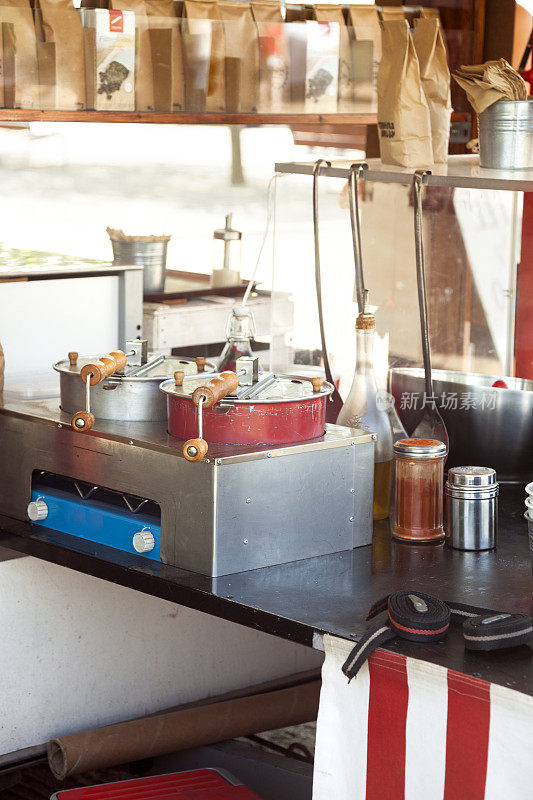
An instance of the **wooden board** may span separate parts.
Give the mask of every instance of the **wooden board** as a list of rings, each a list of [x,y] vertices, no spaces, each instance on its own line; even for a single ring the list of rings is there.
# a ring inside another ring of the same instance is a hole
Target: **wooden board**
[[[341,113],[331,114],[268,114],[244,113],[164,113],[74,111],[9,109],[4,108],[0,110],[0,122],[31,122],[35,121],[58,122],[110,122],[167,124],[250,125],[281,124],[290,125],[300,123],[330,123],[350,125],[358,124],[363,125],[376,123],[376,114]]]
[[[182,300],[209,295],[214,295],[236,297],[243,295],[248,284],[246,279],[233,286],[221,287],[211,287],[211,276],[207,274],[173,270],[167,270],[167,275],[164,292],[145,294],[144,301],[154,303],[172,303]]]

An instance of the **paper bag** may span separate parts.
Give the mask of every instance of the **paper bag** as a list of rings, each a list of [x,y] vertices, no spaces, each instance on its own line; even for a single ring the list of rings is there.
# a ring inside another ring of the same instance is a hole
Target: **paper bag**
[[[135,15],[136,38],[135,83],[135,110],[143,112],[151,112],[155,110],[152,59],[150,41],[147,4],[142,0],[110,0],[110,8],[115,10],[132,11]]]
[[[345,21],[342,6],[338,5],[320,4],[314,7],[316,21],[321,22],[337,23],[339,27],[339,59],[338,82],[338,111],[353,111],[353,71],[351,47],[349,33]]]
[[[5,108],[4,81],[4,75],[5,71],[4,58],[4,49],[3,44],[4,34],[3,30],[4,26],[9,24],[0,22],[0,108]],[[6,35],[9,36],[9,31]]]
[[[308,33],[306,29],[305,22],[313,19],[313,12],[311,7],[300,4],[291,3],[285,6],[286,37],[288,42],[290,66],[289,71],[289,87],[291,103],[291,112],[296,113],[304,112],[306,108],[306,81],[307,59],[307,41]]]
[[[4,388],[5,359],[4,352],[1,343],[0,346],[0,400],[2,399],[1,396],[3,392]]]
[[[186,85],[194,85],[194,103],[196,108],[198,102],[198,98],[203,90],[205,97],[205,108],[200,110],[215,112],[225,111],[225,54],[224,31],[216,0],[184,0],[184,15],[187,19],[184,23],[184,39],[186,62]],[[209,48],[209,60],[207,66],[204,61],[206,43]],[[200,80],[207,71],[205,86],[200,89]]]
[[[450,75],[447,60],[447,54],[441,26],[437,17],[416,19],[413,37],[413,41],[419,62],[422,85],[429,109],[430,115],[433,155],[435,163],[447,162],[449,142],[451,113]]]
[[[291,4],[285,4],[285,19],[286,23],[302,22],[313,19],[313,12],[312,7],[307,7],[301,4]]]
[[[28,0],[0,0],[0,43],[2,90],[0,106],[28,109],[36,109],[40,107],[39,81],[37,61],[37,45],[32,11]]]
[[[258,109],[259,69],[259,47],[257,29],[248,0],[219,0],[218,7],[220,16],[223,21],[225,36],[226,92],[226,111],[233,112],[256,113]]]
[[[281,11],[281,7],[277,0],[252,0],[251,5],[252,13],[257,27],[259,46],[259,111],[263,113],[290,111],[289,58],[288,41],[285,34],[286,30]]]
[[[307,39],[306,23],[301,21],[293,21],[286,23],[285,28],[288,45],[289,55],[289,90],[291,106],[292,113],[299,113],[305,111],[306,79]]]
[[[86,95],[87,108],[100,111],[135,111],[135,18],[133,12],[102,9],[79,8],[84,32]]]
[[[147,0],[147,8],[154,91],[154,107],[156,111],[165,112],[176,112],[183,111],[185,106],[185,92],[184,59],[179,17],[182,12],[182,4],[171,0]]]
[[[0,22],[0,108],[10,107],[14,107],[14,92],[11,90],[11,95],[6,103],[4,88],[4,74],[15,76],[15,53],[14,46],[10,49],[10,42],[15,42],[15,26],[7,22]],[[15,89],[15,83],[12,79],[11,86]],[[4,51],[4,38],[6,41],[6,47]]]
[[[404,6],[401,5],[397,6],[379,6],[379,13],[381,21],[388,21],[397,20],[402,21],[406,19],[405,11]]]
[[[433,158],[429,108],[422,89],[418,60],[407,21],[394,20],[382,23],[382,41],[383,53],[378,75],[378,125],[382,163],[412,168],[419,168],[433,165]]]
[[[358,110],[376,111],[377,107],[377,77],[381,56],[381,28],[377,8],[373,6],[348,6],[348,23],[353,37],[351,42],[352,54],[353,90],[355,104]]]
[[[85,90],[84,39],[80,17],[71,0],[38,0],[35,10],[36,16],[36,27],[40,44],[38,48],[40,80],[42,86],[41,99],[41,107],[65,110],[82,110],[86,108]],[[55,85],[51,92],[50,72],[54,60]]]
[[[420,7],[420,17],[427,19],[436,19],[440,21],[440,13],[438,8],[434,7]]]
[[[338,24],[308,21],[304,23],[307,37],[305,110],[309,113],[336,113],[337,109],[340,33]]]
[[[460,66],[453,76],[457,83],[464,89],[473,108],[479,114],[485,110],[494,103],[500,100],[526,100],[528,96],[527,84],[505,59],[492,60],[480,65],[466,66]]]

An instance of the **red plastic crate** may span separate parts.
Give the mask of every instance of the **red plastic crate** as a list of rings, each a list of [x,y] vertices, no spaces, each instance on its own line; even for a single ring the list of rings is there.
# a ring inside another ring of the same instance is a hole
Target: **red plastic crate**
[[[261,800],[259,796],[227,774],[211,768],[129,780],[61,791],[53,795],[51,800]]]

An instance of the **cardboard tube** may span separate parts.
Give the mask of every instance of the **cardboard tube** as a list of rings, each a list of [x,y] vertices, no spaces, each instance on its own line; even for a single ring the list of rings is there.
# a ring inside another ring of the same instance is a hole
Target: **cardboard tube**
[[[260,732],[313,721],[317,718],[321,682],[317,680],[286,689],[190,708],[129,721],[51,740],[48,746],[49,766],[55,777],[62,780],[69,776],[187,749],[203,746]]]

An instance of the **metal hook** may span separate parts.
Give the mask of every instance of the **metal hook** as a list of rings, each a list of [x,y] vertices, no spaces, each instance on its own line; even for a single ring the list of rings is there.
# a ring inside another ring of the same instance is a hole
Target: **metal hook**
[[[356,292],[359,314],[362,314],[364,310],[365,288],[362,261],[362,251],[358,192],[359,186],[358,182],[360,178],[364,177],[364,173],[368,168],[367,162],[354,162],[349,169],[349,202],[353,247],[355,266]]]
[[[431,364],[427,296],[423,234],[422,205],[421,190],[422,186],[427,180],[427,176],[432,173],[428,170],[417,170],[413,176],[414,229],[415,239],[415,248],[419,305],[421,326],[423,359],[425,372],[425,389],[428,396],[432,396]]]
[[[331,406],[327,408],[326,415],[327,422],[335,422],[343,404],[342,398],[335,386],[333,378],[326,345],[322,300],[320,258],[319,235],[318,212],[318,176],[323,166],[331,167],[331,162],[324,159],[318,159],[315,163],[313,170],[313,216],[314,238],[315,276],[315,282],[323,362],[327,381],[331,383],[335,387],[333,392],[330,396]]]
[[[313,170],[313,215],[314,237],[315,277],[319,322],[323,357],[327,380],[331,382],[331,371],[326,346],[322,303],[321,280],[320,252],[319,245],[318,204],[318,176],[323,166],[331,167],[331,162],[324,159],[318,159],[315,163]]]

